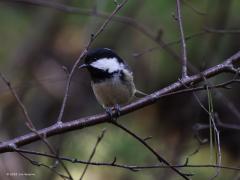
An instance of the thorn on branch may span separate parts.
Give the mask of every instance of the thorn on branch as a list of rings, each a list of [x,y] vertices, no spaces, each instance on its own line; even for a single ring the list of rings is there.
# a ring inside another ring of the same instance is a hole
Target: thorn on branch
[[[54,170],[55,169],[57,168],[59,164],[59,160],[56,159],[54,162],[55,163],[51,166]]]
[[[8,146],[11,150],[15,151],[17,148],[16,144],[12,143],[8,144]]]
[[[139,171],[143,169],[134,168],[130,168],[130,170],[134,172],[138,172]]]
[[[189,161],[189,158],[187,157],[184,163],[184,166],[187,166]]]
[[[11,83],[5,79],[6,81],[5,80],[7,87],[8,85],[11,89]]]
[[[0,75],[2,79],[9,88],[11,88],[11,84],[10,81],[8,81],[6,77],[5,78],[4,74],[0,73]]]
[[[32,164],[37,166],[41,166],[39,162],[32,160],[31,162]]]
[[[67,67],[63,65],[61,67],[68,76],[70,73]]]
[[[194,137],[196,138],[200,145],[204,144],[208,142],[208,139],[207,138],[203,139],[199,136],[199,131],[205,129],[209,128],[209,126],[207,125],[197,123],[197,125],[196,123],[193,127],[193,130],[195,133]]]
[[[104,136],[106,132],[106,128],[104,128],[103,130],[102,128],[102,132],[99,136],[98,134],[98,141],[100,141]]]
[[[232,86],[228,85],[225,85],[224,88],[227,89],[232,89]]]
[[[195,175],[195,173],[185,173],[184,172],[185,176],[190,177]]]
[[[73,163],[77,163],[79,161],[77,160],[79,159],[75,158],[70,161]]]
[[[178,21],[178,18],[175,13],[172,13],[172,16],[175,21]]]
[[[43,139],[46,139],[47,138],[47,134],[45,133],[42,134]]]
[[[59,128],[62,128],[63,124],[63,122],[61,121],[57,121],[56,123]]]
[[[119,4],[117,1],[118,0],[114,0],[114,3],[118,8]]]
[[[183,78],[182,79],[178,78],[178,80],[181,84],[183,86],[186,88],[188,88],[192,86],[194,85],[191,83],[190,83],[188,87],[184,81],[185,81],[190,77],[187,76]]]
[[[152,136],[149,136],[142,139],[145,141],[147,141],[153,138]]]
[[[111,164],[111,165],[115,165],[117,159],[116,156],[115,156]]]
[[[32,132],[32,129],[29,123],[27,122],[25,122],[25,124]]]
[[[232,65],[234,64],[228,64],[226,67],[229,72],[239,75],[240,71],[240,68],[236,68]]]
[[[161,29],[159,29],[157,33],[156,40],[156,41],[160,41],[162,39],[163,35],[163,30]]]
[[[90,42],[92,42],[94,40],[95,36],[93,33],[90,35]]]

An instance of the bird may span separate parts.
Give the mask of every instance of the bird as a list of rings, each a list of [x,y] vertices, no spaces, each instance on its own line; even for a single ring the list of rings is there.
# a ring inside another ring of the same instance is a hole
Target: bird
[[[133,74],[126,62],[115,52],[111,49],[107,48],[95,48],[97,49],[92,49],[87,52],[84,59],[84,63],[78,67],[81,69],[87,69],[90,75],[91,81],[91,86],[93,90],[95,96],[100,105],[106,110],[107,114],[112,117],[113,113],[112,110],[116,110],[119,117],[120,115],[120,106],[125,104],[132,100],[134,96],[145,96],[148,95],[136,89],[134,82]]]

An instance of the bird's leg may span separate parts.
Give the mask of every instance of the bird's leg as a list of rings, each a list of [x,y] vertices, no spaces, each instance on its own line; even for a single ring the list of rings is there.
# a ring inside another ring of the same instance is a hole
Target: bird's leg
[[[120,116],[120,108],[119,104],[115,104],[114,107],[113,107],[116,112],[117,115],[116,119],[117,118]]]
[[[116,120],[117,120],[117,119],[120,115],[120,106],[117,104],[112,107],[110,108],[105,108],[106,113],[107,113],[110,118],[110,120],[114,120],[112,121]],[[116,113],[115,117],[114,118],[113,112],[115,109]]]
[[[105,110],[107,114],[110,118],[111,121],[114,120],[112,108],[105,108]]]

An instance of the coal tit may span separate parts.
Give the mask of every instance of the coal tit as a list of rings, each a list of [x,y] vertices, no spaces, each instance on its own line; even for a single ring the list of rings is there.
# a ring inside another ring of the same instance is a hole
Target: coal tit
[[[119,106],[128,102],[137,94],[141,95],[145,95],[145,94],[135,89],[135,85],[133,79],[133,75],[127,64],[112,50],[107,48],[96,48],[98,49],[89,50],[85,57],[85,63],[78,67],[81,68],[86,68],[90,74],[91,78],[91,85],[97,100],[105,109],[110,116],[113,108],[119,113]]]

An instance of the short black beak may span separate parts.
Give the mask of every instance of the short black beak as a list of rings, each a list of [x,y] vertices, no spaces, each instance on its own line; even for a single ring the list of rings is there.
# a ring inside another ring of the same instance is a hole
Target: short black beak
[[[83,64],[78,67],[80,69],[87,68],[89,66],[87,64]]]

